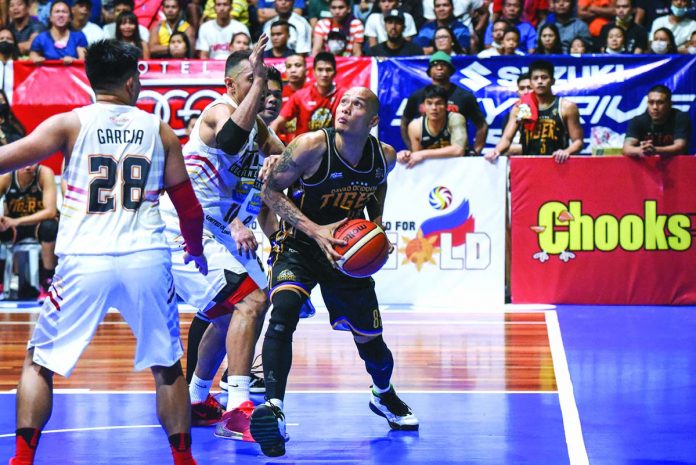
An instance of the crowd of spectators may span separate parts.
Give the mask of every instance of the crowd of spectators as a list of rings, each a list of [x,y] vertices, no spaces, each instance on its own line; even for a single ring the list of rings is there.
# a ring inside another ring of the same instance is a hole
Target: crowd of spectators
[[[696,9],[690,0],[516,0],[363,0],[355,3],[347,0],[163,0],[160,17],[148,28],[135,21],[133,0],[5,0],[0,2],[0,26],[11,32],[18,57],[27,57],[37,62],[47,59],[63,60],[67,63],[82,57],[87,45],[102,38],[114,38],[133,43],[141,49],[143,58],[181,58],[224,59],[234,49],[248,48],[264,32],[271,38],[267,50],[267,57],[286,57],[294,53],[313,56],[322,51],[345,56],[407,56],[442,51],[451,55],[469,54],[483,57],[508,54],[655,53],[696,53]],[[177,33],[183,33],[187,39],[178,39],[176,51],[171,50],[170,41]],[[181,45],[186,45],[187,51],[180,51]]]

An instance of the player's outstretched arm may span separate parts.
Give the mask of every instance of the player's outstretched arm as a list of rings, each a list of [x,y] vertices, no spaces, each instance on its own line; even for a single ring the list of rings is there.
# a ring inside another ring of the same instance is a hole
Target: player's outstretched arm
[[[181,146],[178,139],[168,124],[161,122],[160,127],[160,135],[162,139],[166,156],[164,179],[165,188],[178,214],[180,229],[185,242],[187,251],[184,259],[185,263],[193,260],[201,273],[207,275],[207,261],[203,253],[202,237],[203,227],[203,210],[193,190],[185,165],[181,150]]]
[[[338,240],[333,238],[333,230],[344,221],[328,225],[319,225],[307,218],[283,191],[304,176],[313,174],[317,170],[322,158],[323,153],[326,149],[326,139],[322,130],[301,135],[292,141],[284,151],[280,159],[273,167],[266,180],[262,189],[262,197],[265,204],[282,219],[314,239],[330,260],[337,260],[342,256],[333,250],[333,244],[345,245],[345,241]]]
[[[68,157],[67,150],[78,133],[80,125],[78,115],[72,112],[68,112],[50,117],[34,129],[29,135],[10,144],[0,147],[0,173],[5,173],[41,161],[57,151],[63,151]]]

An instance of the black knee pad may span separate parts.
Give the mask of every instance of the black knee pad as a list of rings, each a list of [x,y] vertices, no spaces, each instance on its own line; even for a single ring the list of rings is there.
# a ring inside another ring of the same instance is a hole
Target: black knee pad
[[[361,359],[365,361],[368,364],[377,367],[393,364],[393,358],[391,352],[384,341],[382,335],[376,337],[365,343],[360,343],[356,342],[356,346]]]
[[[291,290],[283,290],[281,289],[273,294],[271,299],[272,305],[271,316],[266,334],[266,338],[273,338],[291,342],[293,334],[298,324],[300,309],[306,298]]]
[[[43,221],[39,224],[38,233],[38,238],[40,242],[55,242],[57,237],[58,229],[58,221],[53,219]]]

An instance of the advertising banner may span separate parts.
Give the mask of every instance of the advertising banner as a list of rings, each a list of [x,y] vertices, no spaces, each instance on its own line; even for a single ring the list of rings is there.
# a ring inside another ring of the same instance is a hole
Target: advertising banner
[[[505,158],[495,165],[479,158],[429,160],[409,170],[398,164],[388,177],[388,192],[384,212],[385,229],[395,249],[384,268],[375,275],[377,294],[382,304],[412,304],[427,309],[435,307],[450,307],[463,308],[484,305],[502,305],[504,301],[505,207],[507,167]]]
[[[696,188],[693,181],[696,177],[696,157],[679,156],[632,159],[621,157],[593,158],[574,158],[561,166],[549,158],[512,158],[510,177],[512,202],[512,303],[524,303],[692,305],[696,303],[696,282],[694,268],[696,260]]]
[[[225,91],[224,82],[224,61],[206,60],[148,60],[139,63],[142,88],[138,103],[138,107],[155,114],[173,127],[177,135],[183,138],[185,122],[191,115],[200,113],[203,108]],[[15,61],[14,66],[14,79],[13,112],[29,131],[54,114],[92,103],[94,96],[81,63],[66,66],[61,62],[46,62],[39,67],[28,61]],[[372,62],[370,58],[337,58],[338,73],[336,84],[340,86],[371,86]],[[57,154],[47,164],[60,174],[62,158]],[[265,61],[284,72],[284,62],[281,58]],[[308,72],[309,82],[313,82],[313,74]],[[312,60],[308,60],[308,70],[311,66]]]
[[[631,118],[646,111],[648,90],[655,84],[664,84],[672,90],[674,107],[690,114],[692,120],[696,120],[696,55],[667,56],[643,55],[628,56],[603,55],[576,57],[564,55],[547,57],[555,66],[555,93],[575,102],[578,106],[586,144],[583,153],[590,153],[589,145],[593,128],[600,129],[601,138],[622,139]],[[454,56],[452,61],[456,71],[451,79],[452,83],[474,93],[490,125],[486,146],[491,148],[499,141],[510,109],[518,99],[516,80],[538,56],[493,57],[484,59],[468,56]],[[409,96],[416,90],[431,83],[427,74],[428,62],[425,58],[397,58],[380,61],[378,68],[378,95],[381,103],[379,132],[381,139],[395,146],[398,150],[404,147],[399,131],[400,119]],[[474,140],[474,128],[469,124],[469,142]],[[689,153],[696,153],[693,140]]]

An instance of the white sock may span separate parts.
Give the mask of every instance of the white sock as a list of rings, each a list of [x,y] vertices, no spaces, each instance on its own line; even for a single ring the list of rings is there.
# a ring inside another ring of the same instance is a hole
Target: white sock
[[[214,380],[203,380],[199,378],[194,374],[192,378],[191,382],[189,386],[189,392],[191,399],[192,403],[202,402],[206,400]]]
[[[249,400],[249,385],[251,380],[251,376],[234,376],[228,375],[227,379],[228,387],[227,411],[230,411],[237,407],[244,402]]]
[[[276,406],[282,410],[283,410],[284,403],[283,400],[282,400],[275,398],[271,398],[273,399],[269,399],[268,402]]]
[[[392,387],[390,383],[387,387],[388,388],[382,389],[377,386],[378,385],[373,385],[372,389],[375,394],[382,394],[387,392],[391,390]]]

